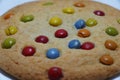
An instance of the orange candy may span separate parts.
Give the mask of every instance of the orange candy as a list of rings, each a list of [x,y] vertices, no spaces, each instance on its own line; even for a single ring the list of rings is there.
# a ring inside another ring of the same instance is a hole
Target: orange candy
[[[91,36],[90,35],[90,31],[89,31],[86,29],[81,29],[79,30],[77,35],[80,37],[84,37],[83,38]]]
[[[9,13],[5,15],[4,18],[5,20],[11,18],[14,14],[13,13]]]
[[[107,55],[104,55],[100,57],[100,61],[102,64],[109,65],[113,64],[114,62],[113,58],[109,55],[105,54]]]
[[[115,50],[117,47],[117,45],[114,41],[110,40],[106,40],[105,45],[106,48],[111,50]]]
[[[85,5],[83,3],[79,2],[78,2],[74,4],[74,6],[79,7],[85,7]]]

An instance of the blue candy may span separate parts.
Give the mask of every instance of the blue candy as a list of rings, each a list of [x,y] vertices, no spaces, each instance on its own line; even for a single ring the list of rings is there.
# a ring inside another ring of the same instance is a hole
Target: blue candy
[[[81,44],[79,40],[75,39],[73,40],[71,40],[68,45],[68,47],[72,49],[76,49],[80,48]]]
[[[77,29],[81,29],[85,27],[86,25],[85,21],[81,19],[77,21],[74,25],[76,28]]]
[[[59,50],[55,48],[52,48],[48,50],[46,54],[47,57],[51,59],[54,59],[60,56],[60,54]]]

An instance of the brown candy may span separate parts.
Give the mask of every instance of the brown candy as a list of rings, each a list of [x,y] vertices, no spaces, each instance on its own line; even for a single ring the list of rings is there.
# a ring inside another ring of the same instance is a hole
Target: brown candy
[[[85,7],[85,5],[83,3],[79,2],[78,2],[73,5],[76,7]]]
[[[80,37],[84,37],[83,38],[91,36],[90,35],[90,31],[89,31],[86,29],[81,29],[79,30],[77,35]]]
[[[103,64],[108,65],[112,65],[114,62],[113,58],[109,55],[106,54],[106,55],[101,56],[100,58],[100,62]]]
[[[105,42],[105,46],[107,49],[114,50],[117,48],[117,45],[114,41],[110,40],[106,40]]]

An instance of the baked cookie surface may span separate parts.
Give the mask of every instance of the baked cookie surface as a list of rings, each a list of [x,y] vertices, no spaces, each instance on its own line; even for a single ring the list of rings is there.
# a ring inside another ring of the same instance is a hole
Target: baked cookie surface
[[[1,43],[0,50],[0,68],[12,75],[21,80],[104,80],[114,76],[120,72],[120,42],[120,11],[113,8],[107,5],[91,1],[77,0],[43,0],[45,1],[40,1],[27,3],[20,5],[10,10],[0,17],[0,45]]]

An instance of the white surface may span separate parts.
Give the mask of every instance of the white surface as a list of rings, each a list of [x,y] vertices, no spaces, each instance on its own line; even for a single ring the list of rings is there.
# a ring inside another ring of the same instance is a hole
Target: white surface
[[[25,2],[34,1],[36,0],[0,0],[0,15],[4,14],[5,12],[14,7]],[[120,10],[120,0],[93,0],[96,1],[101,2],[112,6]],[[0,72],[0,80],[13,80],[5,76]],[[120,80],[120,77],[116,77],[118,78],[112,79],[115,80]],[[103,74],[104,74],[104,73],[103,72]]]
[[[11,79],[6,77],[2,74],[0,72],[0,80],[11,80]]]

